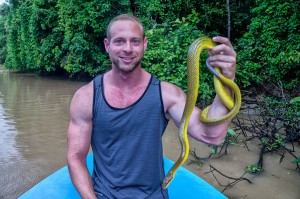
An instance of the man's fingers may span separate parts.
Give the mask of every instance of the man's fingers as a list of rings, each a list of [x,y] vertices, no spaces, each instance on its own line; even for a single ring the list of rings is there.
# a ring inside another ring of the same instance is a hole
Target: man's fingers
[[[221,44],[216,46],[210,50],[209,51],[209,55],[215,55],[219,54],[224,55],[231,55],[236,56],[236,54],[234,50],[232,50],[234,49],[224,44]]]
[[[222,74],[226,77],[230,79],[234,80],[235,76],[236,69],[235,67],[235,63],[230,62],[214,61],[212,62],[208,62],[213,66],[220,67],[222,71]]]
[[[223,54],[216,54],[218,55],[210,56],[208,59],[208,60],[211,64],[211,62],[216,62],[216,61],[220,62],[224,62],[231,63],[235,64],[236,60],[235,56],[230,56]]]
[[[230,47],[230,48],[234,48],[233,47],[229,39],[225,37],[217,36],[215,37],[213,37],[212,40],[219,43],[224,44]]]
[[[220,44],[216,46],[209,50],[209,55],[211,56],[207,59],[212,66],[216,66],[221,68],[223,75],[233,80],[234,80],[236,69],[236,55],[237,55],[231,43],[228,38],[223,37],[219,36],[217,36],[213,38],[213,42],[214,41]]]

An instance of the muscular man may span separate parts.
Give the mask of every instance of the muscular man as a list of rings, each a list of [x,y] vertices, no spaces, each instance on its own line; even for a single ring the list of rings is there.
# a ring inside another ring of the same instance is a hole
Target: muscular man
[[[70,123],[68,131],[68,152],[67,157],[70,174],[74,185],[82,198],[168,198],[167,190],[163,190],[161,186],[164,176],[162,146],[162,136],[170,118],[178,127],[186,101],[186,95],[180,88],[170,83],[160,81],[142,68],[141,63],[148,42],[142,25],[136,17],[126,14],[118,16],[111,21],[107,30],[107,37],[104,41],[105,47],[112,63],[112,69],[96,78],[91,82],[79,89],[75,94],[72,100],[70,110]],[[229,122],[211,126],[207,126],[199,121],[199,117],[201,110],[195,106],[189,125],[188,133],[192,137],[202,142],[219,145],[222,141],[226,134]],[[214,41],[220,44],[209,51],[209,61],[211,65],[218,66],[222,69],[222,73],[229,78],[234,79],[236,64],[236,54],[229,40],[223,37],[214,37]],[[228,111],[217,96],[211,106],[208,116],[213,117],[225,115]],[[86,166],[86,158],[91,144],[94,155],[94,171],[91,179]]]

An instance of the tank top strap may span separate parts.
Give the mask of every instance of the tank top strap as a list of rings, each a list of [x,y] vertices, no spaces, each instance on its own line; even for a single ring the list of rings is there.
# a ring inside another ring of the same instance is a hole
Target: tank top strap
[[[94,108],[98,106],[98,101],[95,99],[99,99],[100,96],[102,91],[100,90],[102,90],[103,80],[103,74],[96,76],[93,80],[94,93],[93,96],[93,118],[96,117],[97,113],[96,109]]]

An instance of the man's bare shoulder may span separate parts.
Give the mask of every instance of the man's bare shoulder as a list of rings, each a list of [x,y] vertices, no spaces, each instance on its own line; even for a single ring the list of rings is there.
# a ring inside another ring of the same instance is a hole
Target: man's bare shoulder
[[[185,102],[186,98],[186,96],[184,92],[183,92],[181,88],[171,83],[162,81],[161,84],[162,96],[165,108],[167,109],[171,106],[172,106],[177,103]]]
[[[79,88],[76,92],[73,97],[73,101],[74,99],[77,100],[88,100],[91,96],[93,100],[93,81],[92,81],[87,84]]]
[[[169,96],[170,97],[180,97],[185,96],[185,95],[181,88],[177,86],[174,84],[168,82],[162,81],[161,84],[162,93]]]
[[[87,118],[87,119],[92,117],[93,97],[93,81],[83,86],[77,90],[72,99],[70,111],[71,115],[71,117],[83,117]]]

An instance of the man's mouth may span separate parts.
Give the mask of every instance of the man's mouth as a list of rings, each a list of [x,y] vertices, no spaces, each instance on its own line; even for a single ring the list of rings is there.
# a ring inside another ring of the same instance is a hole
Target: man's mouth
[[[123,62],[127,63],[131,63],[132,62],[134,58],[132,57],[120,57]]]

